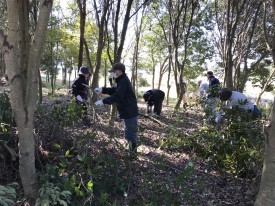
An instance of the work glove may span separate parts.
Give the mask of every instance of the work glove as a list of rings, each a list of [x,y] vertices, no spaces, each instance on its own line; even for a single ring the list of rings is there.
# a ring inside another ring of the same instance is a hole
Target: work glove
[[[116,76],[117,75],[113,72],[110,72],[109,74],[109,78],[115,78]]]
[[[102,88],[96,88],[95,87],[94,92],[98,94],[102,93]]]
[[[99,100],[95,102],[94,105],[97,106],[103,106],[104,104],[102,100]]]
[[[83,102],[83,98],[79,95],[77,95],[76,98],[78,101]]]

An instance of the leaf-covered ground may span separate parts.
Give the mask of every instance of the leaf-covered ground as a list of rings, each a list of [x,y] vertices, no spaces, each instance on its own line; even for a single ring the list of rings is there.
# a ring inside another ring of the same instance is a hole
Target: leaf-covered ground
[[[133,159],[129,157],[129,153],[127,149],[127,143],[123,136],[124,122],[117,119],[113,128],[109,124],[109,105],[95,109],[96,117],[90,126],[83,125],[81,121],[70,127],[52,123],[56,121],[53,117],[44,118],[38,108],[35,121],[35,136],[37,143],[37,168],[41,169],[46,163],[55,164],[57,157],[63,155],[74,147],[78,147],[93,159],[92,169],[92,175],[86,178],[93,178],[94,194],[91,200],[92,205],[103,205],[109,203],[115,203],[119,205],[200,205],[231,205],[246,206],[253,205],[258,187],[258,181],[237,178],[211,166],[207,161],[198,157],[184,142],[184,138],[192,135],[202,124],[202,113],[198,107],[193,107],[186,110],[181,109],[173,113],[173,107],[164,105],[161,117],[144,117],[146,105],[139,101],[139,144],[137,157]],[[51,110],[54,105],[65,105],[71,100],[66,95],[49,99],[45,97],[41,107],[44,113]],[[80,135],[94,134],[94,138],[90,138],[85,144],[78,139]],[[18,180],[18,170],[13,168],[8,177],[13,177]],[[55,145],[61,145],[60,149],[56,149]],[[72,168],[75,160],[71,158]]]

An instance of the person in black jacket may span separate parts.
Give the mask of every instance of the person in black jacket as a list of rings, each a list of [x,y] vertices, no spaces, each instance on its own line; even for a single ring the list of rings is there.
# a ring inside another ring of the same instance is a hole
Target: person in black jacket
[[[211,98],[215,97],[216,99],[218,96],[218,92],[220,89],[220,84],[219,80],[215,77],[212,71],[207,71],[206,75],[209,82],[208,95]]]
[[[145,93],[144,93],[143,97],[145,101],[146,103],[147,101],[147,112],[150,113],[151,113],[151,107],[154,106],[154,110],[153,110],[155,114],[160,115],[160,114],[162,110],[162,105],[165,95],[165,93],[161,90],[155,89],[151,89],[153,90],[149,90]]]
[[[207,103],[205,108],[205,112],[208,119],[209,120],[214,119],[216,114],[216,109],[219,102],[218,93],[220,89],[220,82],[214,75],[212,71],[207,71],[206,75],[209,82],[209,86],[207,90],[207,100],[206,98]]]
[[[138,113],[137,100],[130,81],[125,72],[125,65],[121,63],[115,63],[112,67],[112,71],[110,71],[115,73],[115,83],[112,88],[96,88],[94,91],[98,94],[102,93],[110,95],[110,96],[96,102],[95,101],[95,106],[101,106],[105,104],[111,104],[116,103],[117,109],[119,113],[119,117],[124,120],[125,128],[125,138],[128,140],[130,149],[132,151],[136,151],[137,145],[137,141],[138,119]]]
[[[88,125],[89,123],[87,115],[87,104],[90,100],[88,98],[88,92],[87,90],[88,80],[91,74],[88,67],[84,66],[82,66],[79,71],[78,77],[75,79],[72,85],[72,93],[75,97],[77,103],[83,106],[84,110],[83,122]]]

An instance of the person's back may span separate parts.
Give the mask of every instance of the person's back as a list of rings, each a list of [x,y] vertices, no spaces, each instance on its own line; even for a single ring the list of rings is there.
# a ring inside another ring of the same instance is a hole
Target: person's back
[[[200,97],[204,97],[205,96],[207,91],[209,87],[209,83],[205,81],[200,80],[199,83],[199,95]]]
[[[249,110],[253,111],[254,107],[254,105],[243,93],[235,91],[232,91],[232,94],[230,98],[229,99],[229,106],[232,107],[239,107],[237,108],[245,110]]]
[[[143,96],[144,99],[148,106],[150,107],[154,106],[154,113],[157,113],[155,114],[160,115],[162,108],[162,103],[165,97],[165,93],[161,90],[157,89],[151,89],[153,90],[148,90]],[[150,108],[147,108],[148,112],[149,114],[150,112]]]
[[[153,92],[152,95],[152,100],[156,102],[157,101],[163,101],[163,100],[165,96],[165,93],[161,90],[155,89],[151,91]]]

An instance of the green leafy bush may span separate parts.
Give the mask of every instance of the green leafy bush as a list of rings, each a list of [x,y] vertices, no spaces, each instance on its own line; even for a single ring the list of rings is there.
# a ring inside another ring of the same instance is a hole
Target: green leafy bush
[[[16,189],[18,186],[18,184],[16,183],[12,183],[5,186],[0,185],[0,205],[4,206],[15,205],[16,193]]]
[[[63,190],[65,191],[61,191],[59,187],[55,186],[53,183],[47,182],[46,182],[39,191],[38,194],[38,196],[36,200],[36,206],[42,206],[61,205],[65,206],[69,205],[70,201],[71,192],[69,191]]]
[[[14,123],[13,118],[13,117],[10,101],[8,94],[4,93],[0,93],[0,122],[12,125]]]
[[[222,124],[206,124],[189,139],[189,144],[195,151],[198,154],[202,157],[207,159],[221,169],[238,176],[251,178],[256,176],[262,166],[264,145],[264,139],[262,131],[262,127],[259,120],[253,118],[251,114],[245,111],[232,109],[225,112],[227,113],[223,118],[224,120]]]
[[[47,122],[47,123],[55,125],[55,126],[58,125],[62,127],[66,127],[73,126],[82,116],[84,112],[82,105],[80,105],[74,102],[66,103],[68,102],[64,102],[60,104],[54,104],[53,107],[49,108],[45,108],[43,105],[39,107],[38,108],[36,112],[36,117]]]

